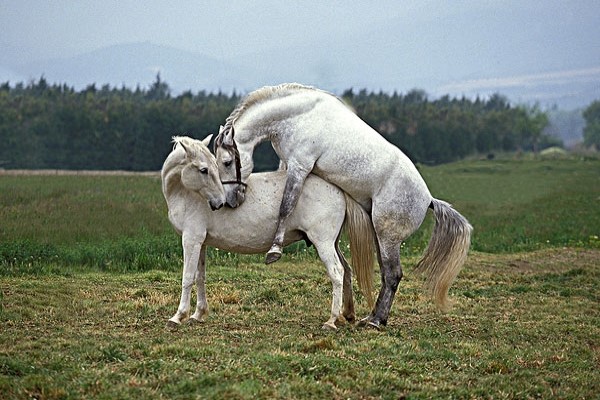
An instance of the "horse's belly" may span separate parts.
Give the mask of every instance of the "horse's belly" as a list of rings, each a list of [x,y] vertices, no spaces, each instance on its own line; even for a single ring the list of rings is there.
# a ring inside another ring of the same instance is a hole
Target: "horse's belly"
[[[208,246],[215,247],[221,250],[242,254],[257,254],[266,252],[271,246],[275,232],[275,225],[272,229],[260,230],[260,227],[253,226],[252,229],[238,229],[239,234],[228,234],[222,235],[218,232],[212,232],[207,235],[205,242]],[[285,245],[300,241],[302,237],[299,232],[295,231],[287,233]]]

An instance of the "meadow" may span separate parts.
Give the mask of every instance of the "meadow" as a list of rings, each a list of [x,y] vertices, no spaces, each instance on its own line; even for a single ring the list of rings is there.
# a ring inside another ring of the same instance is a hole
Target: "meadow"
[[[210,313],[204,323],[184,325],[173,331],[165,328],[166,320],[176,311],[180,290],[181,249],[179,239],[168,223],[158,176],[0,176],[0,398],[66,399],[71,398],[333,398],[596,398],[600,390],[600,238],[600,160],[575,158],[564,160],[472,160],[434,167],[419,167],[435,197],[450,201],[475,227],[470,257],[450,292],[455,305],[449,313],[439,313],[423,295],[421,280],[411,271],[428,240],[432,224],[431,217],[401,249],[405,271],[387,328],[380,332],[345,324],[335,333],[319,329],[328,314],[331,285],[312,248],[301,245],[289,248],[281,262],[265,267],[260,256],[238,256],[213,249],[208,255],[207,284]],[[368,308],[361,294],[357,293],[357,315],[366,315]]]

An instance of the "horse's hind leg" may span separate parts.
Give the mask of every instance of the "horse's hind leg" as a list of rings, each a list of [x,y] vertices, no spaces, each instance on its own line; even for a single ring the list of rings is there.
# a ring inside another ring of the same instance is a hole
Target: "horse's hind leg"
[[[386,227],[390,228],[390,223],[385,221],[378,224],[374,219],[374,225],[377,237],[378,253],[378,258],[381,274],[381,288],[375,306],[370,315],[359,322],[359,326],[370,326],[378,329],[382,326],[386,325],[394,298],[398,287],[403,275],[400,259],[400,252],[401,236],[396,232],[389,232]]]
[[[319,256],[325,265],[332,284],[332,302],[330,318],[324,323],[323,328],[326,329],[337,329],[335,324],[341,314],[344,278],[344,268],[340,259],[334,248],[335,246],[330,243],[328,244],[323,243],[319,244],[313,241],[318,252]]]
[[[342,264],[344,272],[343,275],[343,303],[342,314],[348,323],[354,323],[356,318],[355,314],[353,297],[352,284],[352,270],[340,249],[339,248],[339,239],[336,245],[336,252]]]
[[[382,205],[374,201],[372,215],[372,219],[377,239],[378,249],[378,258],[380,266],[382,286],[376,302],[375,308],[368,317],[360,321],[360,325],[368,325],[379,329],[381,325],[386,325],[397,289],[403,275],[400,259],[400,246],[403,240],[411,235],[423,221],[427,208],[427,203],[416,198],[411,203],[411,213],[409,214],[399,209],[384,203],[387,207],[382,207]]]
[[[399,254],[400,242],[383,246],[381,244],[379,250],[380,255],[381,287],[374,309],[368,317],[360,321],[361,325],[368,325],[378,329],[382,326],[386,326],[394,298],[398,287],[403,275],[400,259],[400,252]]]

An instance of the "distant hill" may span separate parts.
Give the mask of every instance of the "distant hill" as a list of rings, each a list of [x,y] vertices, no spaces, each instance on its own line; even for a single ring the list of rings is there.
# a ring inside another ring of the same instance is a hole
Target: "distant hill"
[[[203,55],[149,43],[132,43],[112,46],[69,58],[47,60],[24,64],[17,67],[19,74],[35,80],[42,75],[50,82],[63,82],[80,89],[92,83],[99,85],[108,84],[119,87],[124,85],[132,89],[139,85],[147,88],[155,79],[158,72],[166,83],[178,93],[189,89],[213,91],[223,90],[229,92],[233,89],[247,87],[248,83],[243,80],[245,70],[223,60],[217,60]]]
[[[148,87],[159,72],[175,93],[190,90],[247,92],[262,86],[294,81],[313,85],[338,93],[350,88],[405,93],[414,88],[424,89],[433,99],[447,94],[453,97],[487,97],[494,93],[502,93],[514,103],[538,103],[543,109],[554,105],[569,110],[585,107],[600,96],[600,24],[593,18],[582,20],[577,13],[569,14],[569,9],[577,5],[564,3],[565,14],[556,19],[556,10],[533,4],[529,13],[515,13],[512,8],[498,4],[493,18],[481,18],[483,12],[490,12],[488,7],[480,7],[474,1],[468,12],[451,9],[444,17],[409,20],[399,17],[379,26],[362,27],[331,35],[318,40],[300,37],[292,44],[273,38],[271,48],[256,52],[252,48],[232,56],[210,56],[149,43],[134,43],[115,45],[72,57],[24,63],[20,61],[19,50],[0,45],[0,82],[37,79],[43,74],[49,82],[63,82],[81,89],[90,83]],[[535,13],[538,24],[531,24],[531,13]]]

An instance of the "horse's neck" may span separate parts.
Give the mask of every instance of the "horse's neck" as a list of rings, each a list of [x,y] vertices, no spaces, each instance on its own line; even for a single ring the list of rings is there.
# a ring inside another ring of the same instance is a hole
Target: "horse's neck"
[[[187,190],[183,185],[181,181],[181,174],[182,166],[177,166],[167,171],[163,179],[163,193],[165,198],[167,202],[171,201],[176,198],[182,197]]]
[[[277,140],[275,133],[279,135],[283,133],[279,130],[273,131],[273,126],[280,122],[311,111],[325,96],[332,96],[316,90],[300,90],[283,97],[276,97],[254,104],[243,112],[235,122],[235,139],[237,143],[244,146],[249,145],[255,146],[264,141],[270,140],[273,141]]]
[[[269,129],[263,118],[255,120],[245,117],[236,124],[235,129],[235,136],[234,140],[236,141],[238,148],[249,149],[254,149],[259,144],[265,141],[269,140]]]

